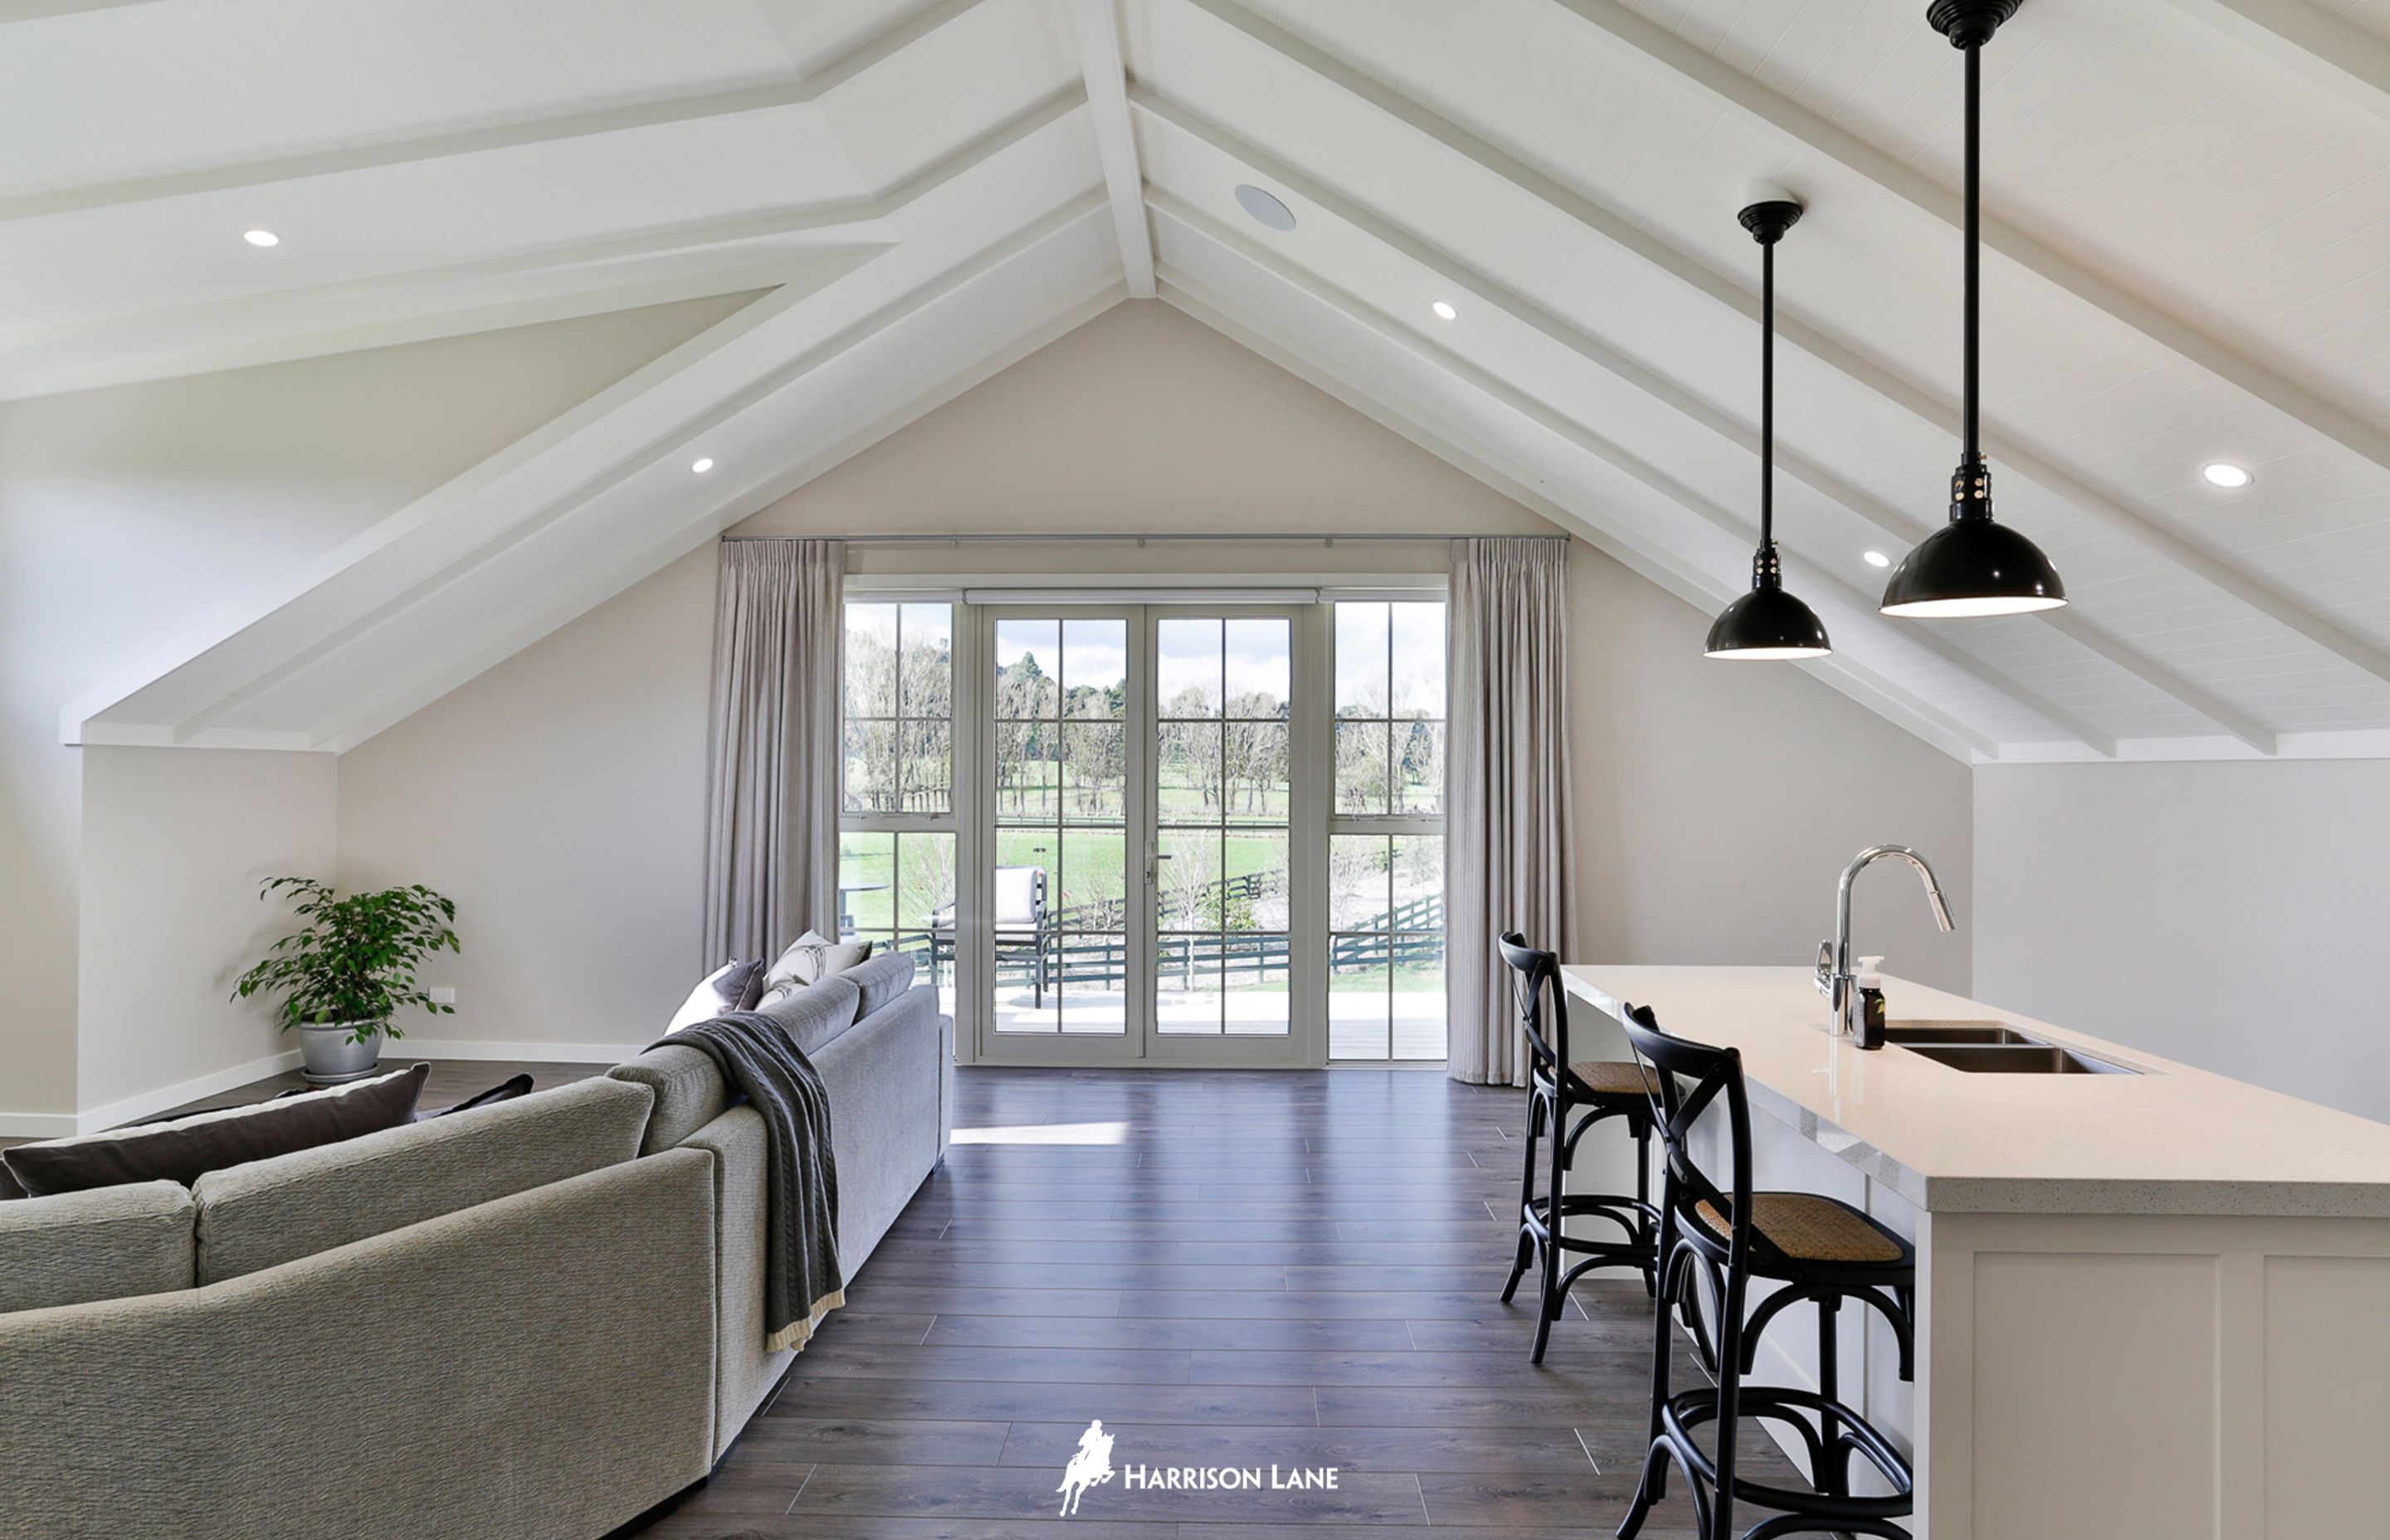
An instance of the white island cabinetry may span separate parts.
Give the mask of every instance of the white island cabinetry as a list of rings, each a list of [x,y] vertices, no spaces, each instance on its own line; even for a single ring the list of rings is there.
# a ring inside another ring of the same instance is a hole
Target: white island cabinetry
[[[2390,1128],[1895,978],[1884,982],[1893,1020],[1998,1024],[2134,1072],[2054,1074],[1966,1072],[1897,1045],[1869,1052],[1838,1036],[1805,968],[1669,968],[1567,964],[1574,1058],[1626,1056],[1616,1019],[1627,1004],[1651,1007],[1664,1031],[1741,1050],[1754,1115],[1757,1186],[1827,1192],[1857,1203],[1916,1241],[1921,1279],[1916,1381],[1898,1381],[1889,1330],[1845,1331],[1842,1383],[1872,1421],[1912,1449],[1918,1482],[1917,1535],[1934,1540],[2281,1540],[2390,1534],[2382,1465],[2390,1427]],[[1816,1342],[1797,1308],[1770,1327],[1756,1377],[1814,1383]],[[1616,1171],[1573,1177],[1590,1188]]]

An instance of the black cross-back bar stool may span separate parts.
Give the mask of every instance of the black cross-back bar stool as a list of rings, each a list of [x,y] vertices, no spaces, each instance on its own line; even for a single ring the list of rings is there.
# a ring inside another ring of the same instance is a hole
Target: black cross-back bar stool
[[[1551,1328],[1574,1283],[1587,1271],[1612,1267],[1635,1269],[1656,1292],[1658,1211],[1650,1200],[1650,1142],[1653,1088],[1636,1061],[1569,1060],[1567,1011],[1555,955],[1531,948],[1516,931],[1500,935],[1498,948],[1510,970],[1521,1026],[1530,1050],[1528,1125],[1524,1146],[1516,1256],[1500,1299],[1510,1302],[1531,1262],[1540,1265],[1540,1312],[1531,1361],[1541,1364]],[[1597,1123],[1614,1119],[1624,1123],[1636,1144],[1637,1191],[1635,1197],[1563,1193],[1563,1180],[1584,1135]],[[1565,1234],[1565,1220],[1580,1215],[1609,1221],[1624,1233],[1618,1240]],[[1536,1196],[1539,1138],[1547,1128],[1551,1134],[1546,1198]],[[1563,1271],[1560,1264],[1564,1251],[1581,1257]]]
[[[1670,1464],[1685,1471],[1702,1540],[1730,1540],[1736,1501],[1782,1511],[1751,1527],[1742,1540],[1828,1532],[1908,1540],[1908,1531],[1894,1522],[1912,1513],[1913,1476],[1906,1460],[1863,1417],[1839,1400],[1835,1322],[1843,1301],[1857,1300],[1884,1315],[1897,1337],[1902,1378],[1912,1375],[1914,1255],[1911,1246],[1858,1209],[1819,1194],[1752,1190],[1753,1136],[1740,1053],[1666,1034],[1648,1007],[1628,1008],[1625,1027],[1637,1059],[1654,1072],[1651,1113],[1664,1144],[1651,1444],[1638,1492],[1618,1535],[1631,1540],[1664,1491]],[[1781,1309],[1805,1299],[1819,1305],[1819,1389],[1746,1384],[1760,1331]],[[1702,1344],[1717,1385],[1673,1392],[1670,1381],[1671,1311],[1698,1264],[1717,1281],[1714,1341]],[[1736,1474],[1736,1433],[1745,1417],[1792,1429],[1806,1454],[1811,1490],[1767,1486]],[[1704,1112],[1723,1102],[1731,1165],[1730,1192],[1715,1186],[1691,1155],[1691,1131]],[[1850,1459],[1864,1457],[1895,1490],[1884,1496],[1850,1495]],[[1747,1285],[1755,1277],[1782,1286],[1745,1318]],[[1695,1431],[1714,1423],[1714,1454],[1696,1442]]]

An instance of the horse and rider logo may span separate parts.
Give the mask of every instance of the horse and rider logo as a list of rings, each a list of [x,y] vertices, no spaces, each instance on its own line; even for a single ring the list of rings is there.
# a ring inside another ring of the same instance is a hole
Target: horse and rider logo
[[[1061,1485],[1057,1490],[1064,1496],[1060,1516],[1073,1516],[1086,1489],[1111,1482],[1114,1474],[1110,1459],[1114,1436],[1104,1431],[1100,1419],[1093,1420],[1079,1441],[1077,1449],[1066,1466]]]

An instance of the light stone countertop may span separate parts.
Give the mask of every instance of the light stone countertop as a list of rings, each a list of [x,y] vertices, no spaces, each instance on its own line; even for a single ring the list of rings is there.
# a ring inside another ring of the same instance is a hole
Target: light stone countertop
[[[2137,1074],[2027,1074],[1967,1072],[1892,1046],[1870,1052],[1831,1033],[1831,1012],[1805,968],[1653,967],[1564,964],[1562,980],[1577,1008],[1571,1011],[1572,1058],[1624,1058],[1623,1005],[1650,1006],[1668,1033],[1741,1050],[1754,1111],[1778,1119],[1923,1210],[1943,1212],[2390,1217],[2390,1126],[2183,1065],[1891,976],[1883,982],[1891,1020],[1997,1021],[2143,1072]]]

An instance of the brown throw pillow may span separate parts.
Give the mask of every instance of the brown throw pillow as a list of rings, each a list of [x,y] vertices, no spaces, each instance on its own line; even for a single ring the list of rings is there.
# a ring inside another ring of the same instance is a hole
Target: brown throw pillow
[[[207,1172],[352,1138],[408,1123],[429,1072],[428,1063],[302,1096],[88,1136],[19,1146],[0,1153],[0,1161],[30,1195],[38,1196],[159,1179],[189,1184]]]
[[[752,1007],[761,990],[765,965],[760,960],[751,962],[733,959],[700,980],[671,1019],[666,1030],[667,1035],[696,1023]]]

